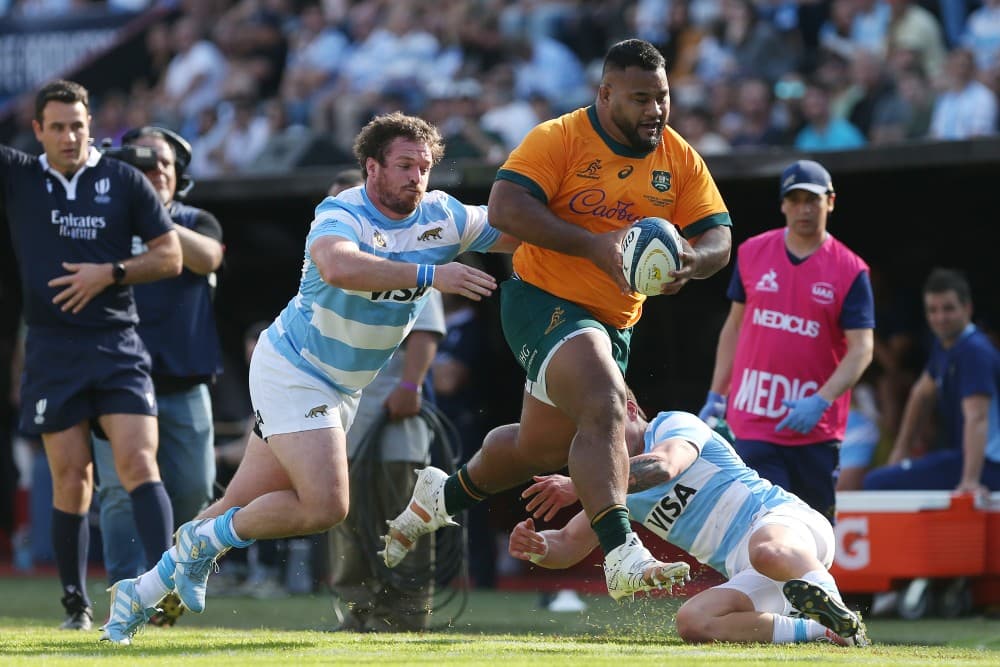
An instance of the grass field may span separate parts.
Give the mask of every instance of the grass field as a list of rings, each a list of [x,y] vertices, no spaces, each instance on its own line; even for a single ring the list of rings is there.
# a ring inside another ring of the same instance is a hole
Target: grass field
[[[138,635],[132,647],[114,647],[98,643],[98,632],[70,633],[54,629],[61,617],[57,581],[46,577],[0,578],[0,665],[39,667],[43,665],[289,665],[339,664],[418,665],[562,666],[605,665],[622,662],[632,665],[736,665],[781,663],[785,665],[841,664],[850,665],[1000,665],[1000,621],[973,617],[955,620],[872,620],[868,629],[876,645],[866,650],[844,649],[826,645],[768,646],[686,646],[676,637],[672,617],[678,602],[667,599],[638,599],[620,606],[604,596],[584,596],[589,609],[578,613],[554,613],[539,608],[535,593],[473,592],[464,613],[448,625],[444,615],[435,622],[442,627],[426,633],[376,634],[328,632],[336,623],[330,596],[317,594],[274,601],[210,597],[204,615],[186,614],[174,629],[149,628]],[[107,614],[107,597],[99,585],[91,586],[98,622]]]

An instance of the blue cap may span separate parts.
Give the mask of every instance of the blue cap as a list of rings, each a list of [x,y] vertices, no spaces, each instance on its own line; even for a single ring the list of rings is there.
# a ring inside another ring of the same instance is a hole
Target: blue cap
[[[791,190],[802,189],[817,194],[830,194],[834,192],[831,176],[825,168],[817,162],[809,160],[800,160],[787,167],[782,173],[780,189],[781,197],[786,196]]]

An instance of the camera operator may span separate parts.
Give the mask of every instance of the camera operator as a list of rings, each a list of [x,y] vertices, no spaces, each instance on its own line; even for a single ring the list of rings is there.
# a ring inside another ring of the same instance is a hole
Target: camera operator
[[[181,242],[184,269],[179,277],[135,288],[135,297],[140,318],[138,330],[152,357],[152,375],[159,411],[159,446],[157,460],[177,526],[191,519],[211,501],[215,472],[213,417],[208,385],[221,369],[221,358],[212,301],[215,274],[223,259],[222,226],[211,213],[176,201],[188,192],[193,183],[184,173],[192,157],[189,144],[181,137],[165,128],[146,126],[126,132],[120,149],[106,149],[104,154],[121,159],[142,170],[168,211]],[[99,480],[100,517],[104,557],[110,583],[135,576],[146,568],[146,558],[137,539],[128,498],[116,474],[108,442],[95,438],[94,448]],[[162,612],[150,622],[172,626],[183,609],[170,595],[161,604]],[[143,252],[139,240],[134,238],[133,253]]]

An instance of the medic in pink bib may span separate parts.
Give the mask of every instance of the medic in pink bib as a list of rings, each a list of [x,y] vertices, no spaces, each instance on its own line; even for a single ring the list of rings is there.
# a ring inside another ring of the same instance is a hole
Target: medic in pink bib
[[[720,334],[711,389],[699,416],[705,420],[725,418],[735,437],[734,446],[747,464],[771,482],[797,494],[832,521],[834,514],[834,476],[847,420],[851,389],[872,360],[874,308],[867,263],[826,231],[828,217],[834,208],[835,195],[830,174],[818,162],[803,160],[786,167],[781,178],[781,209],[786,221],[785,227],[755,235],[739,246],[728,293],[733,305]]]

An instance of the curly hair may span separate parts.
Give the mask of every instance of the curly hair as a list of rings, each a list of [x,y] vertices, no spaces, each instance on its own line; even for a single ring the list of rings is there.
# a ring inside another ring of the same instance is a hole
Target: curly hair
[[[363,173],[367,176],[366,162],[368,158],[375,158],[379,164],[384,165],[386,152],[393,140],[401,137],[415,142],[427,144],[431,151],[433,164],[437,164],[444,155],[444,143],[439,131],[435,126],[420,118],[403,114],[399,111],[377,116],[362,128],[353,145],[353,151]]]
[[[89,113],[89,95],[87,89],[78,83],[66,80],[55,80],[42,87],[35,96],[35,119],[41,124],[43,119],[43,112],[48,102],[55,101],[67,104],[73,104],[80,101]]]

